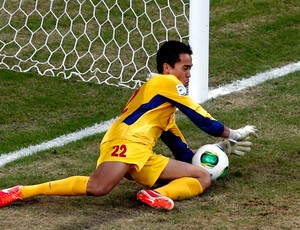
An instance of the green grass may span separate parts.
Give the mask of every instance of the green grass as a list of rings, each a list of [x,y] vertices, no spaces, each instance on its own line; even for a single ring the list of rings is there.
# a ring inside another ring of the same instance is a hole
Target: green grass
[[[278,67],[299,60],[300,44],[298,41],[300,37],[299,29],[300,19],[298,2],[293,0],[283,0],[285,1],[274,0],[240,1],[237,0],[233,1],[211,1],[210,42],[210,85],[215,86],[233,81],[237,78],[251,76],[259,72],[263,72],[268,69]],[[290,50],[291,46],[293,51]]]
[[[102,121],[108,120],[119,115],[123,107],[132,91],[126,88],[120,88],[112,86],[102,85],[97,85],[93,83],[85,83],[73,80],[65,80],[60,78],[50,77],[42,77],[35,74],[25,74],[4,70],[0,70],[0,80],[1,96],[0,101],[1,105],[0,122],[0,134],[2,141],[0,148],[0,154],[33,144],[37,144],[46,140],[52,139],[58,136],[78,130]]]
[[[268,81],[255,87],[211,100],[202,104],[213,116],[233,128],[238,128],[246,124],[255,124],[259,129],[259,138],[255,139],[252,152],[244,157],[230,156],[229,175],[216,183],[205,193],[192,199],[176,202],[174,210],[170,212],[161,212],[142,205],[135,200],[135,193],[143,187],[133,182],[124,180],[106,197],[37,197],[24,202],[19,202],[1,210],[0,227],[4,229],[281,229],[298,229],[300,225],[299,219],[300,185],[300,142],[300,73],[297,72],[284,77]],[[6,153],[51,139],[66,133],[72,132],[119,115],[132,90],[110,86],[62,79],[58,77],[43,77],[30,73],[24,74],[0,69],[0,154]],[[251,1],[221,1],[213,0],[211,4],[210,86],[223,84],[293,62],[299,61],[299,7],[296,1],[255,0]],[[52,149],[18,160],[0,168],[0,187],[4,188],[19,184],[34,184],[75,175],[89,175],[93,172],[98,155],[98,146],[103,134],[98,134],[61,147]],[[177,116],[178,124],[192,149],[206,143],[212,143],[218,140],[201,132],[186,118],[178,111]],[[169,151],[160,141],[154,151],[170,155]]]

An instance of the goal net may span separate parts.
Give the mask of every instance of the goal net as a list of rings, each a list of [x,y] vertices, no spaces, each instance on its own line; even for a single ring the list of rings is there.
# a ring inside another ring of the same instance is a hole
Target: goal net
[[[51,0],[47,1],[37,0],[0,0],[0,68],[24,72],[36,72],[41,75],[61,76],[67,79],[74,77],[79,78],[83,81],[91,81],[101,84],[103,83],[134,88],[146,80],[148,74],[156,70],[155,55],[158,48],[162,42],[173,39],[188,42],[189,26],[188,8],[189,0],[140,0],[136,1],[130,0]]]

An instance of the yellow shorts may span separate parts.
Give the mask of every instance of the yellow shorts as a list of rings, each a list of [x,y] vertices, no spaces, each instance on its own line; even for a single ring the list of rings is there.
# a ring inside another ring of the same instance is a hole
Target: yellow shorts
[[[137,182],[143,185],[149,186],[149,187],[153,186],[168,163],[169,162],[169,158],[162,155],[154,153],[151,147],[140,143],[132,142],[125,140],[116,140],[107,142],[100,145],[100,155],[97,162],[97,166],[103,162],[108,162],[110,161],[127,163],[132,165],[132,167],[128,172],[133,179]]]

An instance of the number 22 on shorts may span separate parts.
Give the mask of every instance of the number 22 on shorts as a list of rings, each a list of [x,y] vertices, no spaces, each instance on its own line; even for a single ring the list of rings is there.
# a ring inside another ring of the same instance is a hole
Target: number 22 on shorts
[[[123,145],[117,145],[113,146],[114,151],[111,154],[112,157],[126,157],[126,153],[127,149],[126,145],[122,144]]]

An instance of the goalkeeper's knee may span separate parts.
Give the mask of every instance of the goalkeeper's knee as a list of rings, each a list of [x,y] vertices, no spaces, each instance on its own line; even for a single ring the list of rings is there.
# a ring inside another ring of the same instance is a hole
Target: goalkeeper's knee
[[[204,172],[202,172],[200,177],[196,178],[200,183],[203,189],[203,191],[207,189],[211,186],[212,180],[211,182],[211,177],[208,171],[204,170],[202,171]]]

